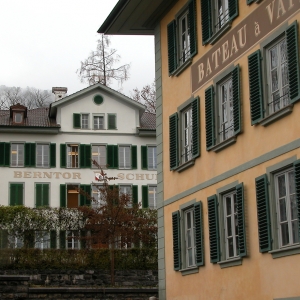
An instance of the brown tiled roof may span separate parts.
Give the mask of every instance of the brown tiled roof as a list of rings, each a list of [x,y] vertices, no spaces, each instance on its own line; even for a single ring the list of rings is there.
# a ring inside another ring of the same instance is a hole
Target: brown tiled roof
[[[50,119],[48,115],[49,111],[49,108],[35,108],[37,109],[27,110],[27,116],[25,119],[23,124],[15,124],[12,122],[12,118],[10,116],[10,111],[8,110],[0,110],[0,126],[19,127],[19,126],[24,127],[59,127],[61,126],[57,124],[55,119],[51,118]]]
[[[140,123],[140,129],[147,130],[156,130],[156,114],[155,114],[148,112],[144,112],[141,118]]]

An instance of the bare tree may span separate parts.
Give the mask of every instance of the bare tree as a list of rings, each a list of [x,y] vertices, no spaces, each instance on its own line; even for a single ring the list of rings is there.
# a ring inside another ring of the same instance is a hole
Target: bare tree
[[[156,114],[156,90],[155,81],[150,85],[151,84],[146,85],[140,90],[137,88],[133,89],[133,93],[132,96],[133,100],[134,100],[145,105],[146,105],[146,111]]]
[[[110,37],[102,34],[100,38],[97,42],[97,47],[96,51],[91,51],[91,52],[88,58],[81,62],[81,66],[76,72],[79,76],[82,82],[88,82],[89,85],[92,85],[96,83],[100,83],[108,87],[112,82],[112,80],[116,80],[120,84],[129,79],[129,74],[130,64],[126,64],[119,66],[115,67],[120,61],[120,55],[116,54],[117,50],[110,48],[111,40],[110,42]]]
[[[47,90],[41,90],[34,88],[30,88],[28,87],[24,94],[25,94],[27,99],[27,103],[30,102],[33,107],[31,108],[48,107],[51,102],[53,102],[53,96],[51,92]]]

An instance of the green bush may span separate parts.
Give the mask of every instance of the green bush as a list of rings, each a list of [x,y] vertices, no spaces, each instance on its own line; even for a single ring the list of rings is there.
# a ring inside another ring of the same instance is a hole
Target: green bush
[[[37,269],[41,270],[50,269],[95,269],[110,270],[110,249],[97,249],[75,250],[63,250],[49,249],[45,250],[35,249],[0,249],[0,269],[4,270],[13,269]],[[115,270],[131,270],[135,269],[144,270],[157,270],[157,250],[152,248],[144,248],[136,249],[131,249],[115,250]]]

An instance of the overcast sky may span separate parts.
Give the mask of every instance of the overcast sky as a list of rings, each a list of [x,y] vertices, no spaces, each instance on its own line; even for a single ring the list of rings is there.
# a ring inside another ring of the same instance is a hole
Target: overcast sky
[[[99,36],[98,29],[118,1],[116,0],[1,0],[0,23],[0,85],[26,87],[32,87],[50,90],[53,86],[68,87],[68,95],[85,88],[87,84],[81,83],[76,71],[80,66],[80,61],[88,57],[91,50],[95,50]],[[111,41],[111,47],[117,49],[123,64],[131,63],[130,79],[124,83],[122,93],[129,96],[132,89],[136,87],[141,88],[145,85],[153,82],[155,74],[154,69],[154,36],[112,36]],[[117,84],[111,88],[120,89]]]

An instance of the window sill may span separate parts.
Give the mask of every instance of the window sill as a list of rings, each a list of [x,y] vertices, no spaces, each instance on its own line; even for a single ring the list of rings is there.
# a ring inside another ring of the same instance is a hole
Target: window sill
[[[182,64],[171,74],[169,75],[172,76],[179,76],[186,68],[192,64],[193,57],[190,57],[189,59]]]
[[[221,269],[235,266],[242,265],[242,258],[240,257],[236,257],[238,258],[234,258],[223,261],[218,262],[219,266],[220,264]]]
[[[275,112],[268,116],[263,119],[260,123],[263,126],[267,126],[285,116],[289,114],[293,111],[293,104],[291,104],[289,105],[284,107],[278,111]]]
[[[181,172],[187,169],[195,164],[195,159],[192,159],[188,161],[174,169],[176,171],[180,173]]]
[[[192,274],[199,273],[199,268],[196,266],[193,267],[179,270],[181,272],[182,276],[184,276]]]
[[[215,151],[213,152],[218,152],[231,145],[235,143],[236,143],[236,138],[237,140],[236,136],[233,136],[216,145],[210,148],[210,150]]]
[[[226,32],[231,28],[232,23],[233,22],[229,21],[219,30],[209,39],[208,43],[212,45],[214,45],[225,33]]]
[[[287,256],[298,254],[300,254],[300,245],[298,244],[296,245],[284,248],[274,250],[267,252],[271,254],[272,254],[273,259],[274,259]]]

